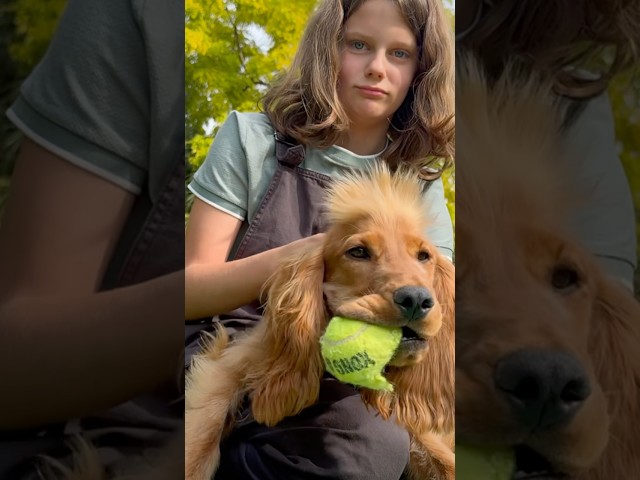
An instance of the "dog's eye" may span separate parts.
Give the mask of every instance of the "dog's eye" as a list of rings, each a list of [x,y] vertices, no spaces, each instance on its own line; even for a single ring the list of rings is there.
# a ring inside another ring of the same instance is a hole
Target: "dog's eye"
[[[431,257],[431,255],[426,251],[419,251],[417,255],[417,259],[421,262],[425,262],[429,260]]]
[[[360,247],[354,247],[350,249],[346,252],[346,254],[353,258],[360,259],[368,259],[370,258],[370,254],[368,250],[364,247],[358,246]]]
[[[560,266],[555,268],[552,274],[552,283],[553,287],[559,290],[566,290],[571,289],[577,287],[580,283],[580,277],[577,271],[573,268],[565,266]]]

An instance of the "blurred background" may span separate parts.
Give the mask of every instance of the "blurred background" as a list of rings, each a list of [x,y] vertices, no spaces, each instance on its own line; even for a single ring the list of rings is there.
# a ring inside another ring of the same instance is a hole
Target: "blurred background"
[[[22,81],[33,68],[44,53],[55,28],[60,14],[66,4],[66,0],[3,0],[0,4],[0,218],[6,200],[11,173],[21,136],[6,117],[5,112],[17,96]]]

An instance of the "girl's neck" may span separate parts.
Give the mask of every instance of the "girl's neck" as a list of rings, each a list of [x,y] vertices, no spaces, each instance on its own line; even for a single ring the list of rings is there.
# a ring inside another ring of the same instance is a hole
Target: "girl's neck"
[[[383,151],[386,145],[387,137],[386,138],[388,127],[385,125],[380,128],[372,128],[360,129],[352,128],[341,136],[336,144],[358,155],[371,155],[379,153]]]

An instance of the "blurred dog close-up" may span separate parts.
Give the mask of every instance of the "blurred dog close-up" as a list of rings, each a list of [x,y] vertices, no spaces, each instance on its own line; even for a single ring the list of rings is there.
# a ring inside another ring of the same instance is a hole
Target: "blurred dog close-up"
[[[394,393],[360,388],[364,403],[385,418],[392,418],[408,431],[411,439],[411,454],[407,477],[414,480],[430,478],[454,479],[454,267],[424,236],[426,224],[420,180],[414,174],[406,172],[391,174],[387,168],[380,165],[365,173],[353,174],[335,182],[328,194],[328,228],[323,247],[307,252],[285,263],[266,285],[265,315],[255,328],[233,340],[220,328],[201,354],[194,359],[187,377],[185,444],[185,477],[189,480],[209,480],[220,464],[220,444],[233,430],[245,400],[250,400],[251,413],[257,422],[272,426],[317,402],[325,367],[319,341],[331,317],[340,316],[375,324],[402,328],[402,341],[383,374],[394,387]]]
[[[458,64],[456,88],[457,241],[456,438],[462,444],[514,448],[516,465],[513,478],[543,478],[610,479],[637,478],[640,462],[637,452],[640,441],[640,307],[630,290],[622,282],[605,274],[595,257],[572,235],[568,220],[590,194],[588,188],[580,190],[571,180],[575,174],[567,166],[563,122],[567,111],[547,83],[531,75],[520,76],[517,67],[507,68],[503,76],[490,82],[474,61],[468,57]]]

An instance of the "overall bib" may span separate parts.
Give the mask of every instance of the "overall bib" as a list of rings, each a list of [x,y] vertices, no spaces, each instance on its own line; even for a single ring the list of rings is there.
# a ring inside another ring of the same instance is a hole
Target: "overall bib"
[[[400,478],[409,458],[409,435],[392,421],[385,421],[364,406],[356,389],[328,377],[322,380],[319,401],[294,417],[286,418],[274,428],[255,423],[246,407],[236,428],[221,446],[221,466],[214,480],[396,480]],[[300,167],[305,155],[304,146],[287,142],[276,134],[277,169],[253,220],[245,228],[245,234],[233,259],[247,257],[323,231],[324,227],[321,211],[324,193],[331,181],[330,177]],[[225,325],[232,333],[249,327],[260,319],[263,313],[258,301],[213,319]],[[204,323],[187,325],[189,330],[186,357],[187,364],[199,347],[199,330],[214,331],[210,320]]]

